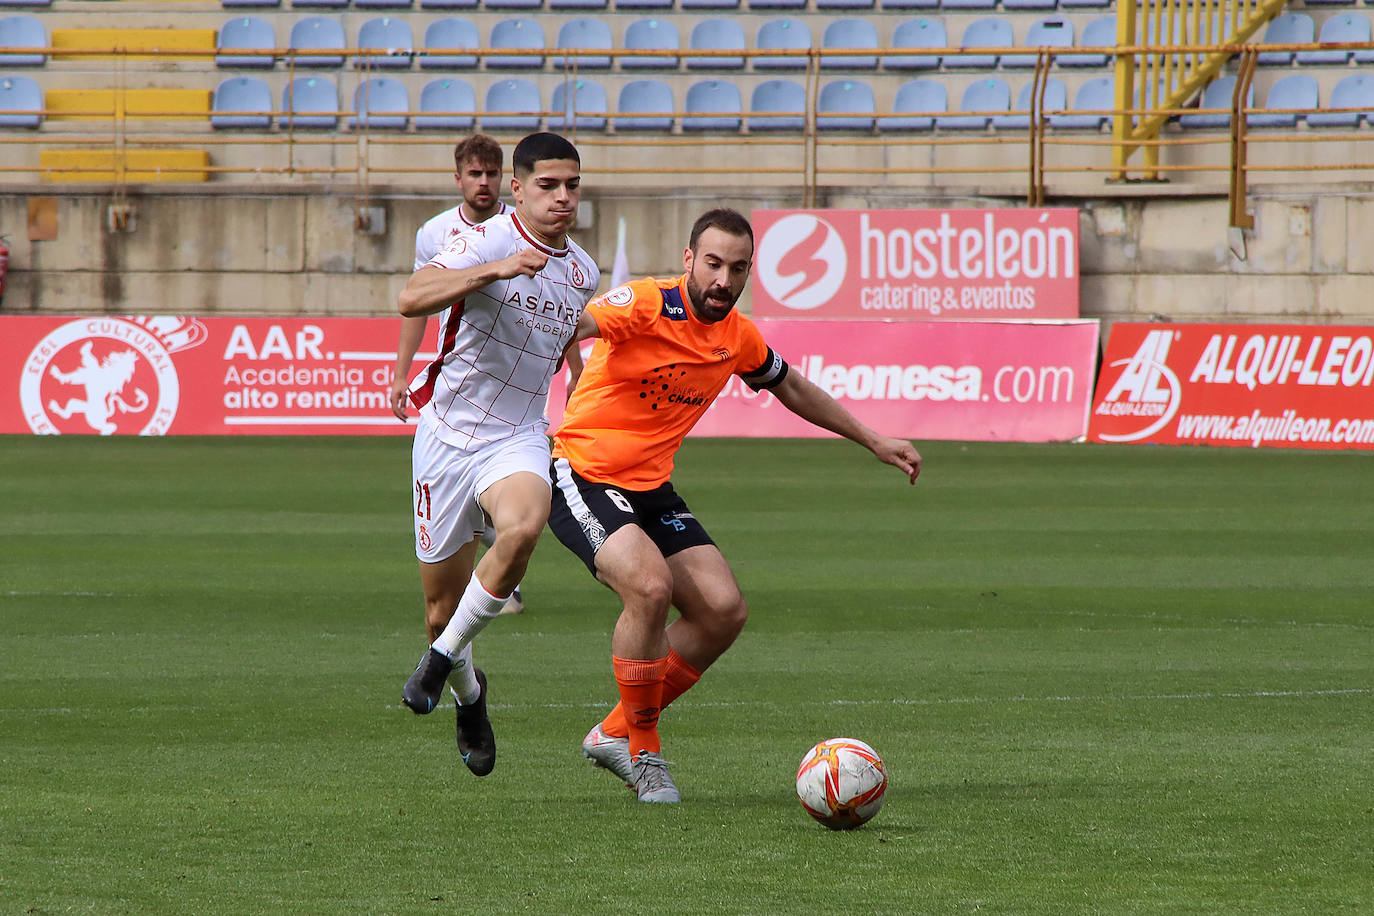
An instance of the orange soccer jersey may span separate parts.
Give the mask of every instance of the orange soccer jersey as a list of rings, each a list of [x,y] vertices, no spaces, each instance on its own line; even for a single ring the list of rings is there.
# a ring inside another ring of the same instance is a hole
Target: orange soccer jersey
[[[769,350],[754,322],[733,311],[721,322],[703,324],[687,304],[686,275],[670,280],[641,279],[617,288],[587,304],[600,333],[554,437],[553,455],[566,458],[577,473],[586,479],[639,491],[650,490],[669,480],[679,445],[735,373],[756,389],[770,387],[785,377],[785,364]]]

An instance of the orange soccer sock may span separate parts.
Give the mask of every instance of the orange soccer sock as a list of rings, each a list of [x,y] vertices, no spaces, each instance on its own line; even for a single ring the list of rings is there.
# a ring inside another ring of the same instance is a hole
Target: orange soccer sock
[[[643,751],[658,753],[661,749],[657,728],[657,724],[662,703],[663,681],[668,659],[632,660],[612,656],[613,666],[621,700],[618,708],[625,710],[626,731],[632,757]]]
[[[660,709],[665,708],[697,683],[703,674],[689,664],[674,650],[671,649],[667,657],[660,704]],[[624,704],[620,702],[603,721],[602,728],[606,734],[615,737],[629,737],[629,726]]]

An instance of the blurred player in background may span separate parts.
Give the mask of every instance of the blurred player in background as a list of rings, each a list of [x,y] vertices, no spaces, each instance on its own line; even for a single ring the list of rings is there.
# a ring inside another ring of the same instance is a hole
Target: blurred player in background
[[[736,580],[723,555],[670,483],[675,454],[684,438],[735,373],[753,390],[769,390],[788,409],[811,423],[855,441],[915,482],[922,459],[910,442],[876,434],[769,348],[754,323],[733,310],[752,269],[754,238],[748,219],[734,210],[716,209],[703,214],[694,225],[684,256],[685,275],[669,280],[642,279],[616,288],[591,302],[579,322],[576,339],[598,338],[554,437],[552,531],[625,604],[612,635],[612,661],[621,702],[583,740],[584,755],[630,784],[642,802],[677,802],[680,797],[662,756],[657,726],[660,710],[692,687],[742,630],[748,611]],[[670,605],[681,615],[666,627]]]
[[[454,149],[455,170],[454,177],[462,198],[462,203],[431,218],[417,231],[413,271],[418,271],[462,232],[508,210],[508,206],[498,199],[504,161],[503,152],[498,142],[489,136],[477,133],[458,143]],[[428,316],[402,317],[389,400],[392,411],[402,422],[407,419],[406,405],[410,397],[408,382],[411,364],[427,330]],[[510,614],[521,613],[525,608],[520,588],[518,584],[501,612]],[[489,526],[482,536],[483,543],[490,548],[495,534]],[[431,639],[438,634],[431,631]]]
[[[399,310],[408,318],[440,313],[440,353],[411,386],[410,399],[420,410],[413,453],[415,535],[432,644],[403,688],[403,702],[419,715],[433,711],[449,678],[458,701],[457,745],[469,770],[481,777],[495,768],[496,745],[486,709],[486,678],[472,663],[471,640],[499,613],[523,575],[548,514],[550,502],[548,424],[544,409],[551,377],[600,278],[594,259],[567,237],[580,201],[580,159],[575,146],[557,134],[535,133],[521,140],[512,154],[514,210],[464,230],[411,277],[399,298]],[[489,521],[495,531],[495,541],[473,569],[477,540]]]

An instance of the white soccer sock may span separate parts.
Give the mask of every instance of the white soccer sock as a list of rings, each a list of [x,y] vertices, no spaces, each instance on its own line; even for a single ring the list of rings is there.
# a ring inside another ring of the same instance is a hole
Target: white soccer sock
[[[433,643],[433,648],[457,662],[462,656],[462,652],[490,621],[498,616],[509,596],[501,597],[493,595],[484,588],[474,574],[471,578],[453,616],[443,631]],[[469,652],[467,656],[470,662],[471,656]]]
[[[476,679],[472,656],[472,648],[470,643],[460,649],[457,657],[453,659],[454,666],[448,678],[448,682],[451,694],[459,705],[475,702],[480,696],[480,686]]]

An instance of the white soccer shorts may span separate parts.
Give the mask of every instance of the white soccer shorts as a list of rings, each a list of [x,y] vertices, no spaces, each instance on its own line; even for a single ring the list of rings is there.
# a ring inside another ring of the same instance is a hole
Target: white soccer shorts
[[[442,442],[433,433],[423,417],[416,430],[412,455],[413,483],[412,504],[417,559],[429,563],[443,561],[482,534],[488,522],[477,498],[496,482],[519,472],[536,474],[547,482],[551,451],[546,437],[541,431],[526,431],[471,451],[463,450]]]

